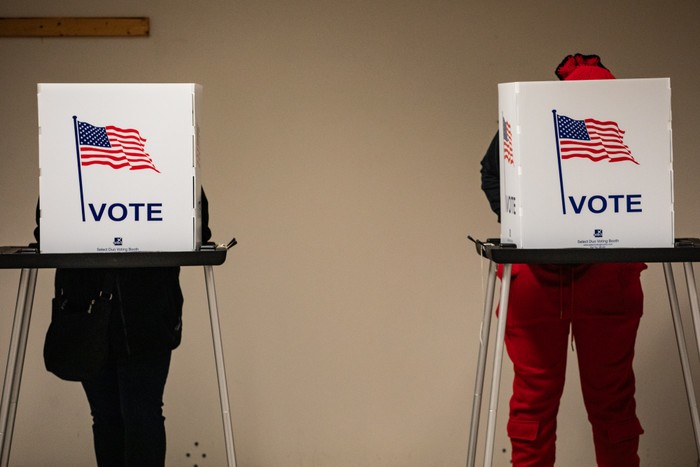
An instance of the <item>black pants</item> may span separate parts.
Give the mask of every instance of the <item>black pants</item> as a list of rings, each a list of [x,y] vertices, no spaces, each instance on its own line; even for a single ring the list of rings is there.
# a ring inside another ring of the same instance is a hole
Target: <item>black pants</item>
[[[169,369],[171,352],[152,356],[128,359],[124,361],[113,362],[97,377],[82,384],[88,399],[93,420],[94,446],[98,467],[163,467],[165,461],[166,443],[164,419],[162,411],[164,389]]]

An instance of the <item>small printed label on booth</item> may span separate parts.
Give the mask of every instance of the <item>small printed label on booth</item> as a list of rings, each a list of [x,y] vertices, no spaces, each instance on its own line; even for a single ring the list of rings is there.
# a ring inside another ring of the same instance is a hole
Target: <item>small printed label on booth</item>
[[[597,228],[593,230],[593,238],[576,239],[577,247],[592,248],[602,248],[613,247],[620,243],[620,239],[614,238],[605,238],[603,229]]]
[[[580,247],[595,248],[604,248],[614,246],[621,241],[618,239],[613,239],[596,238],[592,239],[582,239],[576,240]]]

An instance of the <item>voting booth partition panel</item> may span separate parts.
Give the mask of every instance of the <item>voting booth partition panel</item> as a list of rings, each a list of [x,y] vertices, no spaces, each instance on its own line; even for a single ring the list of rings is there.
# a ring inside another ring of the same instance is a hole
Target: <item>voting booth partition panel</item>
[[[498,85],[500,132],[501,242],[514,244],[519,248],[672,248],[674,243],[673,185],[670,80],[666,78],[634,79],[504,83]]]
[[[39,137],[40,245],[41,253],[141,252],[146,251],[196,251],[201,244],[201,185],[199,177],[201,143],[200,134],[202,87],[191,83],[104,84],[40,83],[37,87]]]

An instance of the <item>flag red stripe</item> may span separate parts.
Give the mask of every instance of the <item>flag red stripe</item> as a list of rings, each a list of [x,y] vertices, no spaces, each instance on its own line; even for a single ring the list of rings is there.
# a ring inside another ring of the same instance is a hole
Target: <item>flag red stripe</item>
[[[81,165],[83,166],[98,165],[106,165],[111,167],[115,169],[119,169],[130,166],[128,162],[125,162],[121,164],[114,164],[107,161],[93,160],[95,161],[82,161]]]
[[[562,146],[561,151],[563,155],[570,153],[581,152],[589,152],[597,154],[605,154],[605,153],[630,155],[630,151],[625,148],[620,148],[617,150],[606,149],[596,145],[588,146]]]

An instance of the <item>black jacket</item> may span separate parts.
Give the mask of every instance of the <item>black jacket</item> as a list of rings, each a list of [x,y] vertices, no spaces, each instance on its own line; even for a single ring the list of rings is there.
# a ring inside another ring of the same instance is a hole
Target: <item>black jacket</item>
[[[96,298],[103,286],[108,271],[114,271],[116,280],[113,289],[113,311],[110,318],[110,349],[115,357],[135,356],[163,352],[176,348],[180,344],[182,329],[182,314],[183,298],[179,282],[180,267],[156,267],[152,268],[84,269],[57,269],[55,276],[55,296],[67,301],[66,311],[86,310],[92,300]],[[201,202],[202,242],[211,240],[211,232],[208,225],[208,200],[202,190]],[[39,240],[38,211],[35,237]]]
[[[499,134],[496,133],[481,161],[481,187],[485,194],[492,210],[498,217],[498,222],[500,222],[500,188],[499,143]]]

